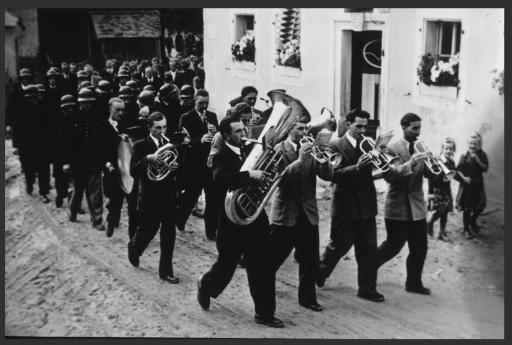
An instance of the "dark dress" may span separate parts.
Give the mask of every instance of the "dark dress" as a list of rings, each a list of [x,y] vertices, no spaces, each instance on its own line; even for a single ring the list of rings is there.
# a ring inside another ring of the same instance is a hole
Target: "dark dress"
[[[439,176],[433,177],[428,179],[429,189],[429,195],[433,197],[429,200],[428,207],[428,211],[436,211],[441,214],[451,212],[453,211],[453,198],[451,188],[451,181],[443,181],[444,173]],[[448,169],[452,170],[456,170],[455,163],[452,159],[448,158],[444,163]],[[455,179],[462,183],[460,177],[456,174]]]
[[[457,169],[460,172],[471,179],[471,184],[461,183],[460,185],[457,197],[457,207],[462,210],[468,209],[472,209],[476,210],[479,209],[483,210],[486,205],[486,197],[483,180],[483,173],[486,171],[471,158],[469,151],[461,156]],[[480,160],[488,167],[488,159],[486,154],[480,149],[477,153]]]

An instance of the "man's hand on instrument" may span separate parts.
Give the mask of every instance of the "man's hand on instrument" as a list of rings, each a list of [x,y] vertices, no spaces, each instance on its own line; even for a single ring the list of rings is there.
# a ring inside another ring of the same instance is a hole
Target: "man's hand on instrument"
[[[156,163],[160,161],[161,161],[157,154],[155,153],[151,154],[150,154],[146,156],[147,160],[152,163]]]
[[[212,124],[208,124],[208,132],[211,133],[215,133],[217,132],[217,128],[213,125]]]
[[[107,162],[105,165],[107,169],[109,172],[113,172],[115,169],[115,167],[110,163],[112,162]]]
[[[174,162],[170,165],[169,170],[172,172],[177,170],[179,166],[177,162],[176,161]]]
[[[298,160],[303,161],[306,156],[312,152],[313,147],[313,143],[309,143],[302,146],[299,151],[299,155]]]
[[[267,173],[261,170],[250,170],[248,171],[251,178],[255,180],[260,181],[263,177],[267,175]]]
[[[415,152],[411,157],[411,161],[414,163],[419,161],[424,160],[427,158],[427,152]]]
[[[370,154],[368,153],[363,153],[359,158],[357,164],[356,162],[356,167],[358,170],[362,168],[371,164],[372,164],[372,158]]]
[[[201,143],[211,143],[213,139],[213,134],[211,133],[207,133],[203,135],[201,139]]]

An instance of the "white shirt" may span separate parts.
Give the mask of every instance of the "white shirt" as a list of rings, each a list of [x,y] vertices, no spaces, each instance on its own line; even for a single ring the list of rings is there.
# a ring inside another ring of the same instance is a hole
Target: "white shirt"
[[[159,145],[159,140],[150,134],[150,138],[154,141],[158,149]],[[165,135],[162,135],[162,138],[166,140],[168,144],[169,140]],[[165,146],[165,143],[164,144]]]
[[[229,148],[236,154],[241,158],[241,151],[239,147],[234,146],[230,144],[227,141],[225,142],[228,148]]]
[[[297,147],[298,145],[292,141],[290,137],[289,136],[287,140],[292,147],[293,147],[294,151],[298,153],[297,151]]]
[[[117,132],[119,132],[118,127],[117,129],[118,123],[119,122],[112,120],[110,117],[108,120],[110,124],[116,131]]]
[[[176,77],[177,69],[176,71],[172,72],[174,71],[170,71],[170,72],[172,76],[172,77],[174,81]]]
[[[352,146],[353,148],[357,149],[357,140],[351,135],[349,131],[347,131],[346,134],[347,138]]]

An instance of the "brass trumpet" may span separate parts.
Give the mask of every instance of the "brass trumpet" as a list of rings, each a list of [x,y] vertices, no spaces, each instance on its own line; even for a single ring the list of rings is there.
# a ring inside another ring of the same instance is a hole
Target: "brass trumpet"
[[[327,162],[332,166],[336,166],[341,162],[342,158],[341,154],[337,153],[330,152],[324,149],[321,145],[317,144],[315,139],[311,135],[306,135],[300,140],[300,144],[303,145],[309,144],[313,144],[311,153],[310,153],[313,158],[322,164]]]
[[[376,145],[376,142],[370,137],[364,137],[359,146],[360,151],[364,153],[368,153],[372,159],[372,163],[376,169],[383,173],[384,173],[390,170],[391,164],[397,157],[383,151],[383,147],[386,145]],[[391,138],[392,134],[389,132],[387,142]],[[378,143],[382,140],[377,140]]]
[[[434,155],[422,141],[415,141],[414,148],[415,152],[420,153],[426,153],[425,164],[432,174],[436,175],[443,174],[443,181],[450,181],[456,175],[455,171],[451,170],[445,165],[440,157]]]

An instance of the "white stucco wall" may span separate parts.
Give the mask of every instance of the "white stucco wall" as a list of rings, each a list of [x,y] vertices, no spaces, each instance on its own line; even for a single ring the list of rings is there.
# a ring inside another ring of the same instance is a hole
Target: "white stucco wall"
[[[389,52],[388,57],[389,69],[387,115],[383,120],[383,126],[395,129],[395,133],[400,133],[399,119],[407,112],[415,112],[423,118],[422,138],[434,152],[439,152],[441,140],[448,136],[453,137],[457,144],[456,160],[467,148],[467,140],[472,131],[481,131],[483,135],[483,149],[487,152],[490,162],[490,169],[485,178],[489,196],[503,203],[504,197],[504,96],[500,96],[497,90],[491,87],[492,76],[490,70],[504,67],[504,11],[499,9],[430,9],[426,10],[394,9],[390,12],[389,27]],[[416,70],[421,52],[422,37],[418,30],[424,18],[434,18],[461,19],[463,32],[460,51],[460,70],[461,88],[457,101],[425,96],[420,93],[416,84]]]

